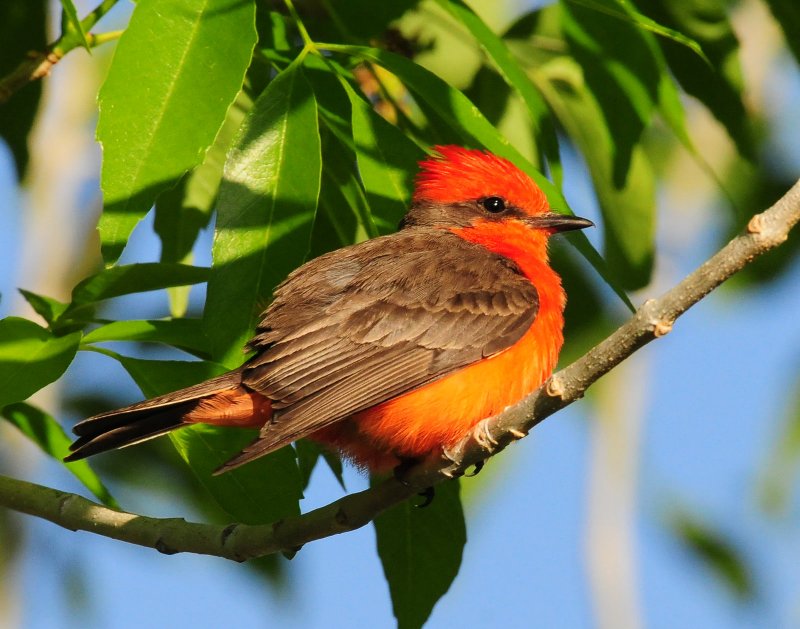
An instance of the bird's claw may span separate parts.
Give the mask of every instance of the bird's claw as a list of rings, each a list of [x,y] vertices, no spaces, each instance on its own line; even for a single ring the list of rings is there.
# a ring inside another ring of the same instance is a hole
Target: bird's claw
[[[428,507],[432,502],[435,496],[435,490],[433,486],[430,486],[418,494],[420,496],[424,498],[424,501],[421,503],[414,506],[421,509]]]
[[[463,474],[466,477],[472,477],[476,476],[481,472],[485,465],[485,461],[481,460],[474,464],[474,468],[472,472]]]

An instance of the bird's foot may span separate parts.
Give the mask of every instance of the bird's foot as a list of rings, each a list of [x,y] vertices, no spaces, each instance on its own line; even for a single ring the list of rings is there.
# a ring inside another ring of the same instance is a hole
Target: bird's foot
[[[408,473],[422,461],[418,458],[412,457],[398,457],[400,463],[393,470],[393,475],[395,479],[403,485],[409,487],[410,485],[407,479]],[[429,506],[433,500],[435,495],[434,487],[431,486],[417,494],[424,499],[420,504],[414,506],[418,508],[425,508]]]

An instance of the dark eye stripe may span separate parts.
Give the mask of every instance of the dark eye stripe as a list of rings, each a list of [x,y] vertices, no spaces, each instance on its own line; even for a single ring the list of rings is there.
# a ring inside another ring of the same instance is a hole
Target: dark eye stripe
[[[486,210],[492,213],[497,213],[502,212],[506,210],[506,204],[505,200],[499,197],[494,196],[492,197],[488,197],[482,200],[481,203]]]

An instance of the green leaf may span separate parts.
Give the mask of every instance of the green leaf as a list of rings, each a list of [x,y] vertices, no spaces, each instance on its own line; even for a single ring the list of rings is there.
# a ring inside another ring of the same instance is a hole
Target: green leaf
[[[56,337],[49,331],[28,320],[15,317],[0,319],[0,408],[8,404],[24,400],[61,376],[72,361],[77,350],[81,334],[77,333]]]
[[[765,0],[770,9],[776,21],[783,30],[787,45],[794,55],[799,64],[800,62],[800,4],[795,0]]]
[[[59,461],[69,454],[69,446],[72,440],[52,416],[27,403],[15,403],[2,408],[2,416],[41,448],[47,454]],[[112,508],[121,508],[86,460],[82,460],[63,464],[86,488],[104,504]]]
[[[437,0],[438,4],[444,8],[447,12],[463,24],[482,46],[504,80],[518,93],[525,103],[533,126],[536,146],[544,155],[556,184],[560,187],[563,177],[557,138],[552,118],[545,101],[525,72],[514,59],[505,42],[498,36],[465,4],[460,0]]]
[[[562,16],[563,27],[575,64],[570,87],[565,86],[563,70],[555,79],[550,102],[571,137],[580,148],[590,170],[603,214],[605,232],[605,257],[627,290],[641,288],[649,282],[654,258],[655,240],[655,186],[653,174],[641,143],[643,132],[650,124],[660,96],[660,79],[665,70],[659,60],[655,40],[633,24],[581,6],[565,6]],[[592,4],[602,4],[611,9],[618,4],[613,0],[598,1]],[[573,63],[569,58],[563,58],[564,63]]]
[[[299,501],[302,496],[301,478],[292,448],[288,447],[260,458],[242,467],[219,476],[212,476],[212,472],[253,440],[257,432],[250,430],[212,427],[204,425],[196,425],[170,433],[173,444],[203,485],[223,509],[239,522],[254,524],[273,522],[284,516],[299,514]],[[224,366],[208,362],[157,361],[131,358],[102,349],[102,353],[117,359],[128,372],[146,396],[151,397],[186,387],[224,372]]]
[[[140,0],[135,7],[130,23],[119,41],[108,76],[100,92],[97,136],[103,147],[101,185],[104,195],[104,211],[99,224],[104,259],[111,264],[119,257],[133,228],[150,208],[160,192],[171,186],[187,171],[200,163],[223,123],[227,111],[241,87],[255,44],[255,3],[251,0]]]
[[[61,316],[68,306],[66,303],[22,289],[17,289],[20,293],[34,310],[38,314],[50,325],[51,325]]]
[[[82,343],[85,344],[114,341],[125,341],[152,342],[170,345],[201,357],[208,356],[207,344],[201,319],[193,319],[181,318],[162,320],[137,320],[115,321],[101,326],[84,335]]]
[[[661,41],[663,51],[672,72],[686,92],[700,100],[725,128],[741,154],[751,160],[755,154],[753,133],[742,97],[743,89],[743,79],[738,55],[739,43],[729,20],[727,4],[724,0],[685,0],[681,2],[673,2],[669,0],[649,0],[641,3],[642,10],[659,22],[681,31],[701,45],[709,61],[704,61],[683,46],[667,40]]]
[[[194,207],[188,200],[191,175],[187,175],[174,187],[160,194],[155,205],[154,230],[161,240],[161,262],[175,262],[191,264],[193,260],[192,249],[201,230],[207,226],[211,218],[210,207]],[[187,286],[167,288],[170,305],[170,313],[176,317],[183,317],[187,312],[191,287]]]
[[[295,449],[299,468],[302,480],[302,486],[304,490],[307,487],[312,473],[315,468],[318,461],[321,457],[325,461],[339,483],[343,490],[346,490],[343,477],[343,467],[341,459],[335,454],[315,441],[307,439],[301,439],[295,443]]]
[[[63,9],[61,22],[62,36],[73,37],[77,38],[80,45],[84,47],[91,55],[91,49],[86,38],[86,34],[81,23],[81,20],[78,15],[77,10],[72,0],[60,0]]]
[[[302,480],[293,449],[289,446],[261,457],[241,467],[218,476],[212,475],[215,470],[251,443],[256,436],[257,432],[240,429],[197,425],[170,434],[173,443],[180,454],[190,465],[200,481],[222,508],[239,522],[254,524],[274,522],[284,517],[300,513],[299,501],[302,497]]]
[[[639,288],[648,282],[653,264],[655,231],[655,184],[652,169],[641,144],[637,142],[628,148],[629,164],[622,180],[615,172],[615,161],[620,150],[619,142],[605,122],[602,110],[595,95],[591,93],[585,83],[581,67],[569,57],[562,56],[540,67],[537,72],[545,96],[572,140],[577,144],[588,165],[604,218],[604,238],[606,259],[614,274],[626,288]]]
[[[139,263],[105,269],[79,282],[72,291],[72,301],[71,306],[82,305],[124,295],[161,289],[169,287],[201,283],[208,280],[210,270],[206,267],[200,267],[171,263]]]
[[[418,168],[418,161],[426,156],[424,152],[396,127],[378,115],[348,83],[342,82],[352,107],[352,127],[359,172],[364,185],[371,212],[380,233],[384,234],[394,232],[409,207],[413,190],[413,177]]]
[[[202,164],[181,179],[178,185],[160,194],[156,201],[154,229],[161,242],[161,262],[192,263],[192,250],[200,231],[208,225],[221,182],[225,158],[232,141],[246,114],[252,106],[252,100],[245,92],[241,92],[227,114],[224,123],[213,144],[208,151]],[[190,289],[186,287],[168,288],[172,316],[179,317],[186,313]]]
[[[670,527],[691,554],[703,564],[732,595],[741,600],[751,600],[755,595],[755,586],[750,569],[739,551],[730,540],[726,539],[720,531],[716,530],[685,509],[681,509],[672,514],[669,520]]]
[[[659,64],[656,41],[632,24],[581,6],[572,6],[568,2],[562,14],[564,34],[570,46],[570,52],[582,69],[586,86],[597,98],[612,134],[624,136],[619,143],[623,153],[639,140],[642,132],[650,123],[657,103],[660,78],[664,68]],[[618,4],[615,0],[594,0],[593,4],[601,4],[610,8]],[[623,177],[625,168],[624,163],[618,176]]]
[[[315,98],[297,61],[277,76],[259,97],[246,118],[227,160],[219,197],[216,233],[213,249],[213,266],[209,284],[204,319],[214,358],[230,367],[240,364],[243,357],[241,348],[251,335],[261,312],[268,302],[274,287],[293,269],[302,263],[307,253],[319,193],[321,172],[320,141]]]
[[[58,319],[59,323],[78,318],[81,312],[99,301],[123,295],[162,289],[174,286],[182,286],[205,282],[209,276],[209,268],[169,263],[141,263],[107,268],[94,275],[88,277],[77,284],[73,290],[71,303]]]
[[[458,573],[466,540],[466,526],[459,496],[459,485],[457,480],[438,485],[433,502],[424,509],[417,508],[407,501],[378,516],[374,521],[377,537],[377,548],[389,586],[395,615],[399,629],[415,629],[423,626],[437,601],[445,594]]]
[[[0,54],[0,76],[5,76],[14,70],[18,64],[26,58],[26,54],[31,50],[44,51],[47,45],[46,32],[46,8],[48,3],[44,0],[1,0],[0,5],[0,42],[2,42],[2,54]],[[26,173],[29,157],[28,136],[38,109],[42,88],[42,81],[33,81],[11,96],[8,102],[0,105],[0,136],[8,145],[14,159],[18,179],[23,179]]]
[[[607,0],[565,0],[573,4],[582,6],[613,17],[620,20],[633,23],[644,29],[666,38],[689,49],[705,62],[710,63],[701,46],[693,39],[678,31],[663,25],[637,11],[629,0],[615,0],[611,2]]]
[[[315,55],[304,60],[304,72],[314,92],[319,112],[323,169],[318,204],[310,240],[308,258],[313,258],[332,250],[359,242],[378,234],[362,183],[355,168],[356,160],[351,119],[350,103],[337,78],[330,70],[328,65]]]
[[[332,60],[323,61],[314,55],[304,60],[304,71],[313,89],[320,113],[323,169],[319,200],[319,209],[314,223],[308,257],[312,258],[334,249],[356,243],[396,228],[396,224],[390,227],[379,225],[381,219],[370,206],[361,176],[358,170],[352,124],[352,107],[343,85],[350,76],[348,71],[338,67],[333,73],[330,66],[337,66]],[[353,89],[348,82],[346,89]]]

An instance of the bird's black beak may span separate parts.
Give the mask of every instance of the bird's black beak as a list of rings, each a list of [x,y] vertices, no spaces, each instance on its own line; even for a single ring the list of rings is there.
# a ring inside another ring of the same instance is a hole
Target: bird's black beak
[[[551,212],[528,217],[526,221],[531,227],[550,230],[555,233],[576,230],[594,226],[593,222],[587,219],[577,216]]]

